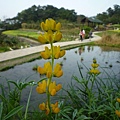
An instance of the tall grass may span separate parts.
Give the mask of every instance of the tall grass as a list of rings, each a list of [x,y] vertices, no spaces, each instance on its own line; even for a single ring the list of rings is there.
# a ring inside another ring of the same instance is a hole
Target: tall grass
[[[114,33],[113,31],[112,33],[110,32],[111,33],[105,32],[103,33],[102,33],[101,37],[102,35],[102,37],[100,41],[96,41],[96,44],[99,45],[104,45],[107,46],[105,45],[111,46],[120,47],[120,32]]]
[[[66,97],[62,97],[65,99],[66,103],[66,105],[70,106],[74,106],[72,107],[77,110],[77,114],[76,115],[75,120],[78,120],[79,116],[84,116],[84,119],[79,119],[82,120],[88,119],[95,120],[119,120],[119,119],[115,113],[115,110],[118,109],[120,110],[119,104],[116,100],[117,97],[120,97],[120,89],[119,85],[120,85],[119,79],[114,76],[113,78],[111,75],[111,73],[102,68],[103,73],[102,72],[100,76],[93,76],[92,74],[88,74],[85,76],[82,75],[82,72],[80,68],[80,66],[78,63],[79,73],[80,71],[80,76],[73,76],[73,81],[76,81],[76,85],[75,83],[74,85],[72,81],[67,90],[65,90],[67,93]],[[104,74],[105,77],[101,77],[104,72]],[[90,69],[86,67],[89,72]],[[85,66],[84,64],[83,66]]]

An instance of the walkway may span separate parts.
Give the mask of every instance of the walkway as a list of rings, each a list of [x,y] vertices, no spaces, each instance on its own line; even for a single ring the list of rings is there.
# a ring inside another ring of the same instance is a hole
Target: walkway
[[[31,55],[35,53],[40,53],[38,52],[44,51],[45,46],[51,47],[50,46],[49,44],[44,44],[46,45],[41,45],[33,47],[27,48],[16,50],[6,52],[2,53],[0,53],[0,63],[4,61],[13,60],[11,59],[19,58],[29,55]],[[82,42],[78,40],[65,42],[58,42],[53,44],[57,46],[60,45],[60,47],[64,47],[65,46],[78,44],[85,43],[89,42],[94,41],[100,40],[101,37],[97,36],[98,35],[93,34],[93,39],[92,37],[91,41],[88,39],[83,40]]]

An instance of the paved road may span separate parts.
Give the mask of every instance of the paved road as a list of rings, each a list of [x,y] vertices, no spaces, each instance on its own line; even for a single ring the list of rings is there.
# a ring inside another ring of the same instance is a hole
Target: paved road
[[[11,51],[2,53],[0,53],[0,63],[4,61],[4,62],[10,60],[17,58],[20,58],[25,56],[35,54],[33,53],[38,53],[44,50],[44,47],[46,46],[50,47],[50,45],[49,44],[45,44],[45,45],[41,45],[33,47],[27,48],[16,50]],[[93,34],[93,39],[92,37],[91,41],[88,39],[86,39],[81,42],[81,41],[77,39],[75,41],[63,42],[59,42],[53,44],[57,46],[60,45],[62,47],[70,45],[80,44],[83,43],[87,43],[88,42],[100,40],[101,37],[97,36],[98,35]]]

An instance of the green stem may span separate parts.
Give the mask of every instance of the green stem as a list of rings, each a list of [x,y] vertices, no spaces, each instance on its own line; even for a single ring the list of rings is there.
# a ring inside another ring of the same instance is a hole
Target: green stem
[[[49,117],[50,120],[52,119],[52,115],[51,117],[52,113],[51,106],[51,100],[49,90],[49,86],[52,80],[53,74],[50,78],[49,84],[48,85],[47,94],[48,106],[50,110]],[[54,66],[54,62],[53,49],[53,43],[49,44],[51,45],[51,52],[52,50],[51,60],[52,72],[53,72],[54,67],[53,69]]]
[[[32,87],[31,85],[30,93],[29,94],[27,103],[25,113],[24,119],[26,120],[27,118],[28,106],[29,108],[30,99],[32,91]]]

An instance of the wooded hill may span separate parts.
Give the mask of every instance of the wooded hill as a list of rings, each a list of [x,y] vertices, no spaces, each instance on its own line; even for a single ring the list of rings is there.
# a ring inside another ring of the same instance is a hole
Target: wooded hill
[[[9,18],[2,22],[2,24],[0,24],[0,28],[15,29],[20,28],[22,23],[39,23],[43,21],[48,18],[52,18],[56,20],[56,21],[59,20],[57,21],[63,20],[71,22],[80,23],[80,21],[83,17],[84,19],[84,15],[76,15],[78,14],[74,11],[76,10],[70,10],[63,8],[63,7],[59,9],[51,5],[43,6],[37,5],[39,6],[34,5],[33,6],[29,8],[24,10],[17,14],[17,16],[12,18]],[[114,6],[113,10],[111,7],[106,10],[108,11],[101,13],[100,13],[93,17],[99,18],[98,19],[100,20],[104,22],[102,23],[109,24],[107,23],[119,24],[120,22],[120,6],[118,5],[114,5]]]

